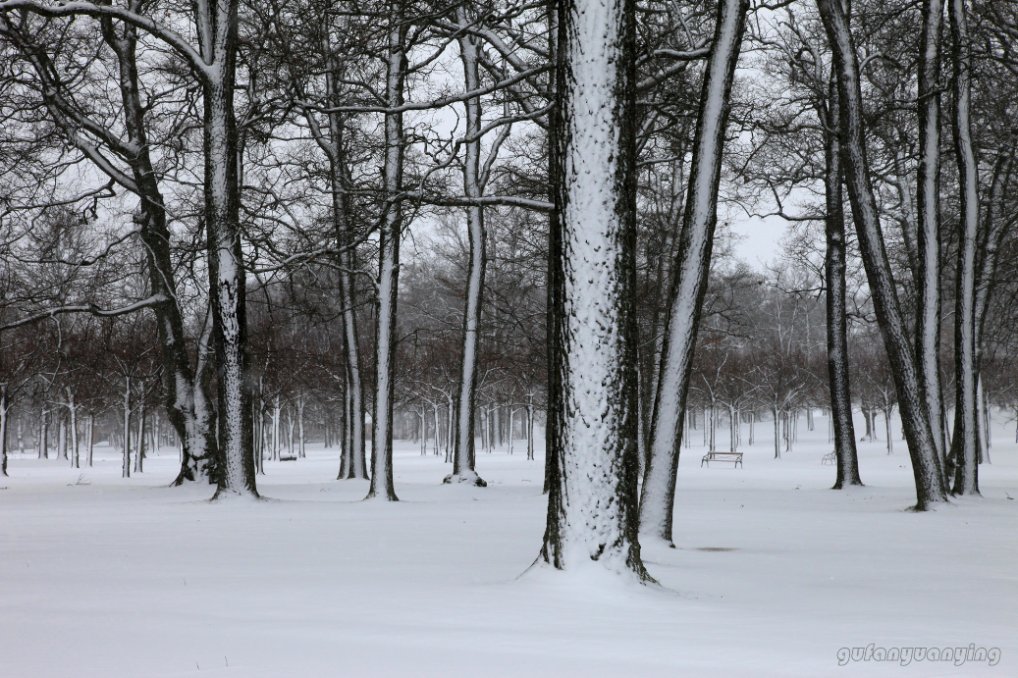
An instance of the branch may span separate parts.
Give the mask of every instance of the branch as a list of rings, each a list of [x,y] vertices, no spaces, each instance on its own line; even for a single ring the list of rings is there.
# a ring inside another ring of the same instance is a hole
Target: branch
[[[158,294],[121,307],[110,309],[103,309],[92,303],[61,306],[44,310],[15,322],[0,326],[0,331],[12,329],[42,320],[60,315],[75,313],[87,313],[97,317],[113,317],[130,314],[146,308],[154,307],[169,302],[169,297]]]
[[[214,70],[182,35],[149,17],[121,7],[80,1],[52,4],[38,0],[0,0],[0,12],[5,13],[12,10],[26,10],[42,16],[54,18],[82,15],[98,18],[107,17],[114,18],[141,29],[165,43],[187,61],[196,72],[206,79],[212,79],[215,75]]]

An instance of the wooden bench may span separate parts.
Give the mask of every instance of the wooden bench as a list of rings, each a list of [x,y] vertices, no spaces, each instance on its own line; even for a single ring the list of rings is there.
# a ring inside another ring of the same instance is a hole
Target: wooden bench
[[[733,469],[742,465],[743,453],[723,451],[711,451],[703,456],[701,462],[701,467],[706,463],[709,469],[709,461],[718,461],[733,462]]]
[[[836,460],[836,452],[831,452],[824,455],[821,461],[822,465],[831,465],[835,464]]]

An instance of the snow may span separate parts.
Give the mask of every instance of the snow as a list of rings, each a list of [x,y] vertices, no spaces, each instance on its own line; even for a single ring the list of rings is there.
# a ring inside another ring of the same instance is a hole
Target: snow
[[[540,433],[537,462],[501,451],[478,456],[489,488],[440,484],[449,467],[435,456],[420,457],[418,442],[397,441],[394,468],[402,502],[363,502],[367,481],[334,481],[338,452],[310,444],[307,459],[285,463],[268,461],[258,487],[270,501],[207,503],[212,487],[167,488],[177,473],[176,453],[168,448],[146,460],[146,473],[119,478],[119,451],[99,445],[95,469],[69,469],[65,461],[12,455],[9,478],[0,480],[0,676],[40,678],[358,676],[942,676],[1018,675],[1018,577],[1015,573],[1018,458],[1013,429],[997,412],[991,463],[979,469],[984,498],[963,498],[926,513],[907,512],[915,496],[908,456],[903,449],[888,457],[883,440],[858,444],[865,488],[833,492],[834,467],[819,463],[827,450],[827,421],[818,415],[813,433],[800,421],[800,440],[782,460],[773,460],[767,435],[745,451],[745,469],[701,468],[698,431],[681,458],[675,516],[676,549],[647,545],[643,559],[661,586],[637,586],[603,572],[528,570],[539,551],[546,513]],[[898,646],[998,648],[999,663],[847,661],[854,647],[863,655]]]

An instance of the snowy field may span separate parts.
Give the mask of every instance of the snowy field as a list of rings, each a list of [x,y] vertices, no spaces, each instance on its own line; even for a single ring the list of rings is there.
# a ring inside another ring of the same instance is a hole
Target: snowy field
[[[527,569],[537,554],[544,525],[543,464],[503,452],[478,456],[478,468],[489,488],[441,486],[446,469],[439,457],[421,457],[414,443],[400,443],[394,466],[399,503],[361,502],[366,481],[334,481],[337,452],[316,447],[299,462],[268,463],[259,490],[272,500],[208,505],[209,487],[169,489],[177,458],[170,448],[148,459],[144,474],[122,481],[115,451],[100,447],[96,467],[75,471],[59,461],[14,456],[0,495],[0,673],[4,678],[93,677],[517,676],[1017,676],[1018,668],[1018,452],[1011,429],[995,428],[992,462],[980,470],[983,495],[924,515],[905,511],[915,497],[903,442],[887,457],[883,441],[859,444],[864,490],[830,492],[835,470],[819,461],[828,450],[825,419],[821,419],[781,461],[772,460],[769,425],[758,426],[758,445],[745,449],[745,469],[700,468],[701,438],[695,430],[681,463],[676,512],[677,549],[644,548],[645,561],[662,586],[645,588]],[[897,647],[991,651],[979,661],[854,661]]]

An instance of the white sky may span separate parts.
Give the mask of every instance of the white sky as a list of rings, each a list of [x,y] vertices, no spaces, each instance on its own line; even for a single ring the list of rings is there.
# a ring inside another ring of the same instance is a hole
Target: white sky
[[[781,254],[781,242],[787,231],[787,222],[778,217],[762,218],[743,215],[733,217],[731,223],[731,231],[739,236],[734,245],[735,255],[754,269],[761,270],[768,264],[773,263]]]

